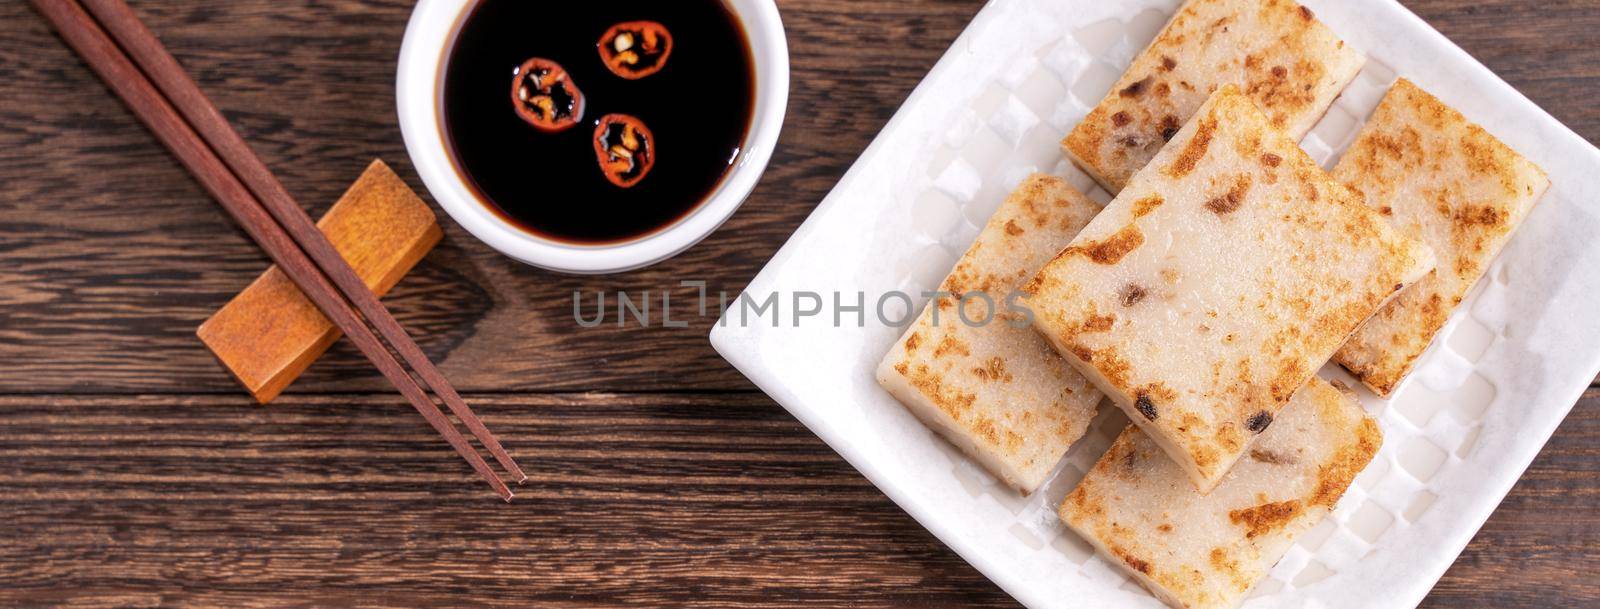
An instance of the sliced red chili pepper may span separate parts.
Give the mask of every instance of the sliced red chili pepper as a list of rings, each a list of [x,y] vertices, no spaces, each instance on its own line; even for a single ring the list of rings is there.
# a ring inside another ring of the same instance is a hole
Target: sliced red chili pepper
[[[652,21],[632,21],[615,24],[603,34],[597,46],[604,64],[616,75],[626,79],[639,79],[655,73],[663,68],[672,50],[672,38],[667,29],[659,23]]]
[[[518,116],[535,128],[547,132],[558,132],[576,125],[581,119],[585,104],[584,96],[561,65],[545,58],[533,57],[521,64],[515,73],[511,89],[511,99]]]
[[[607,180],[619,187],[626,188],[632,187],[645,177],[653,166],[656,148],[652,133],[638,118],[623,114],[609,114],[598,119],[593,139],[594,147],[600,167]]]

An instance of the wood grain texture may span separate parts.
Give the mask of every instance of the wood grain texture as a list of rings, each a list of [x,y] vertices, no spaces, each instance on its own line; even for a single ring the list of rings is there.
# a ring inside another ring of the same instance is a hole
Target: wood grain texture
[[[446,239],[385,301],[517,455],[539,481],[510,506],[497,502],[353,350],[340,343],[274,406],[255,407],[192,336],[195,326],[268,266],[264,258],[22,2],[0,3],[0,519],[0,606],[456,606],[955,607],[1016,606],[715,355],[704,336],[714,318],[687,316],[688,329],[579,328],[571,321],[571,291],[660,289],[698,278],[714,290],[738,291],[806,217],[980,7],[980,0],[780,0],[793,60],[791,107],[776,157],[757,191],[727,225],[684,255],[651,269],[603,278],[564,277],[512,264],[473,240],[446,218]],[[384,158],[421,193],[395,124],[392,74],[410,3],[401,0],[271,1],[131,0],[144,17],[309,211],[320,216],[373,156]],[[1590,607],[1600,602],[1600,390],[1590,392],[1430,597],[1429,607]],[[1408,0],[1405,4],[1585,138],[1599,139],[1600,0]]]
[[[14,533],[0,536],[0,563],[7,573],[0,606],[226,605],[231,606],[405,606],[423,602],[460,606],[792,606],[799,607],[1012,606],[1007,597],[929,535],[793,419],[763,397],[742,394],[586,394],[470,395],[477,409],[535,480],[508,506],[478,489],[470,473],[404,405],[384,395],[284,396],[270,408],[255,407],[247,396],[0,396],[0,509]],[[1592,548],[1600,547],[1600,513],[1593,509],[1600,475],[1600,420],[1577,416],[1549,446],[1435,593],[1432,607],[1576,607],[1600,601]],[[1587,394],[1579,410],[1600,408],[1600,389]]]
[[[451,606],[519,606],[542,601],[553,607],[672,606],[692,599],[696,605],[1004,605],[1006,598],[908,518],[804,428],[762,397],[719,394],[672,395],[561,394],[536,396],[470,396],[478,411],[535,479],[508,505],[477,489],[468,471],[425,425],[388,396],[284,396],[271,408],[252,407],[245,396],[0,398],[0,509],[18,534],[0,536],[0,561],[7,575],[0,606],[70,601],[73,606],[109,606],[157,598],[165,604],[263,606],[343,604],[409,606],[428,601]]]

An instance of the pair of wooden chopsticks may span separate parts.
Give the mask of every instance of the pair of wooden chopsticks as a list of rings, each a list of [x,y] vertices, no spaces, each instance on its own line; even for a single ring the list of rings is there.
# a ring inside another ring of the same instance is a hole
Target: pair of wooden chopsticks
[[[61,36],[88,64],[330,320],[337,326],[450,444],[508,502],[512,492],[378,338],[380,334],[519,484],[528,478],[490,432],[334,248],[329,241],[155,37],[122,0],[31,0],[36,9],[51,22]]]

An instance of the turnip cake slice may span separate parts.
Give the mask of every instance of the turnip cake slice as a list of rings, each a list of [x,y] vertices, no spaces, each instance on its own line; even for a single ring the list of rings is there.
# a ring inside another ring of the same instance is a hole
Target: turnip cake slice
[[[1234,83],[1264,109],[1273,126],[1298,140],[1323,116],[1329,106],[1365,63],[1365,57],[1339,39],[1307,9],[1289,0],[1191,0],[1185,4],[1157,37],[1135,60],[1109,93],[1063,141],[1063,149],[1078,165],[1114,194],[1163,147],[1216,89]]]
[[[1433,248],[1439,261],[1437,270],[1400,294],[1360,327],[1334,358],[1377,394],[1387,396],[1410,370],[1455,309],[1550,184],[1543,171],[1453,109],[1403,78],[1395,84],[1334,170],[1332,175],[1363,194],[1367,203],[1403,232],[1420,238]]]
[[[885,357],[877,371],[878,382],[920,419],[1018,491],[1030,493],[1042,483],[1073,442],[1083,434],[1102,396],[1031,329],[1011,294],[1097,214],[1100,207],[1057,177],[1039,174],[1026,179],[1000,206],[939,289],[950,294],[931,300],[918,319]],[[967,318],[963,320],[957,307],[964,307]]]
[[[1352,396],[1315,377],[1280,413],[1279,419],[1254,442],[1248,454],[1211,493],[1202,496],[1187,482],[1185,473],[1138,427],[1129,425],[1063,503],[1059,512],[1061,520],[1168,605],[1187,609],[1235,608],[1255,584],[1265,576],[1298,537],[1326,516],[1380,447],[1382,437],[1376,423],[1364,413]]]
[[[1201,492],[1209,491],[1297,390],[1325,363],[1356,327],[1403,287],[1421,278],[1434,264],[1428,247],[1394,230],[1353,191],[1332,179],[1231,84],[1223,87],[1128,186],[1026,286],[1036,328],[1174,458]]]

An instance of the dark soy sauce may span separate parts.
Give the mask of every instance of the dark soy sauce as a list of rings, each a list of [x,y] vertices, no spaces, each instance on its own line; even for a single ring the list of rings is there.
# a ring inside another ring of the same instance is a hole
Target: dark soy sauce
[[[739,20],[721,0],[480,0],[463,20],[445,67],[441,118],[454,165],[484,204],[512,224],[540,236],[576,244],[614,243],[648,235],[687,216],[716,190],[741,151],[753,115],[754,73],[748,41]],[[545,57],[563,66],[585,98],[584,114],[577,125],[557,133],[540,132],[517,116],[510,93],[515,69],[530,57]],[[620,188],[605,179],[592,142],[597,120],[611,112],[638,117],[653,134],[656,154],[652,170],[632,188]],[[673,49],[663,69],[638,80],[626,80],[609,71],[595,45],[612,24],[637,20],[657,21],[671,33]]]

